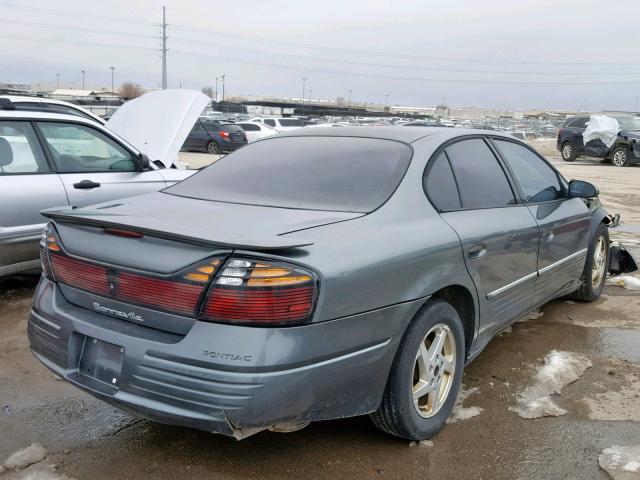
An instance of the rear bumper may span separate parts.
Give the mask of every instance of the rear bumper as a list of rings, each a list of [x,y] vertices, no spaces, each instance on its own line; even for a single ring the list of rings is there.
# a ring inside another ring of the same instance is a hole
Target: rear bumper
[[[397,346],[408,323],[422,302],[411,302],[341,319],[298,327],[280,328],[257,328],[197,322],[185,336],[171,334],[91,311],[69,303],[55,283],[43,278],[36,290],[28,329],[31,349],[38,359],[57,374],[82,389],[125,410],[162,423],[191,427],[241,438],[279,423],[315,421],[365,414],[375,410],[379,405]],[[122,357],[110,383],[93,375],[101,368],[97,361],[92,373],[87,373],[87,346],[94,341],[109,343],[123,349]]]

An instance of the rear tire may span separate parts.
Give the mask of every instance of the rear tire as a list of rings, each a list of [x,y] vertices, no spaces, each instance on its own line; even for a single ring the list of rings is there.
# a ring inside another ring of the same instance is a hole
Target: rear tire
[[[561,150],[561,155],[564,161],[571,162],[575,161],[577,157],[577,151],[575,147],[572,143],[567,141],[562,145]]]
[[[207,153],[212,154],[216,154],[216,155],[220,154],[220,149],[218,145],[215,141],[209,141],[206,146],[206,149]]]
[[[452,410],[459,392],[464,367],[465,351],[464,331],[459,315],[453,306],[441,300],[432,300],[416,317],[409,326],[399,346],[387,383],[379,410],[369,415],[375,426],[388,433],[405,439],[418,441],[432,437],[442,429]]]
[[[584,270],[581,277],[581,284],[578,290],[572,293],[570,297],[576,300],[587,302],[594,302],[599,298],[602,292],[608,271],[609,259],[609,236],[608,227],[600,222],[595,232],[588,249]]]
[[[612,164],[617,167],[625,167],[629,166],[629,152],[626,146],[620,146],[615,149],[612,155]]]

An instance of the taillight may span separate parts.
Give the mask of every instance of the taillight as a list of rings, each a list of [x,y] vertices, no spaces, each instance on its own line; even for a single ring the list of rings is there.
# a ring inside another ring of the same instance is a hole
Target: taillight
[[[317,280],[314,273],[300,267],[281,262],[239,258],[231,258],[217,276],[209,293],[201,314],[203,320],[219,322],[266,325],[302,323],[309,320],[313,311],[316,294]]]
[[[229,133],[224,131],[221,131],[219,132],[221,137],[226,139],[229,138],[230,134]]]
[[[61,249],[58,237],[53,226],[49,223],[43,231],[40,243],[40,255],[43,274],[47,279],[55,280],[51,264],[49,253],[52,252],[59,252]]]

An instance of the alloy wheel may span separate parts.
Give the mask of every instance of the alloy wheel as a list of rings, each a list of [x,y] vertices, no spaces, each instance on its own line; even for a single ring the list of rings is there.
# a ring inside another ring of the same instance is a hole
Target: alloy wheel
[[[593,252],[592,273],[591,277],[593,289],[598,288],[606,270],[606,261],[607,257],[606,250],[606,242],[604,237],[600,236],[597,240]]]
[[[429,418],[437,414],[448,397],[454,379],[456,358],[456,346],[454,337],[450,328],[442,323],[431,328],[425,336],[420,344],[416,357],[413,375],[412,397],[414,405],[419,415],[424,418]]]
[[[614,165],[620,167],[625,165],[627,161],[627,155],[625,151],[626,150],[620,149],[615,152],[612,160]]]
[[[562,153],[563,159],[570,159],[573,153],[573,146],[570,144],[568,143],[564,145],[562,149]]]

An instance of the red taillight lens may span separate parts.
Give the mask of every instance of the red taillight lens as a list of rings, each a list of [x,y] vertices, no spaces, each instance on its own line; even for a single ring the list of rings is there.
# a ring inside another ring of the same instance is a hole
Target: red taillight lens
[[[220,132],[219,132],[221,137],[226,139],[229,138],[230,134],[228,132],[222,131]]]
[[[313,311],[316,294],[317,283],[315,274],[305,269],[281,262],[248,259],[232,258],[225,265],[216,278],[200,316],[204,320],[228,323],[257,324],[285,324],[302,323],[309,320]]]
[[[70,286],[90,291],[103,296],[108,296],[110,292],[107,268],[100,266],[90,264],[79,260],[73,259],[61,253],[50,253],[51,264],[55,278],[58,282],[66,284]]]

